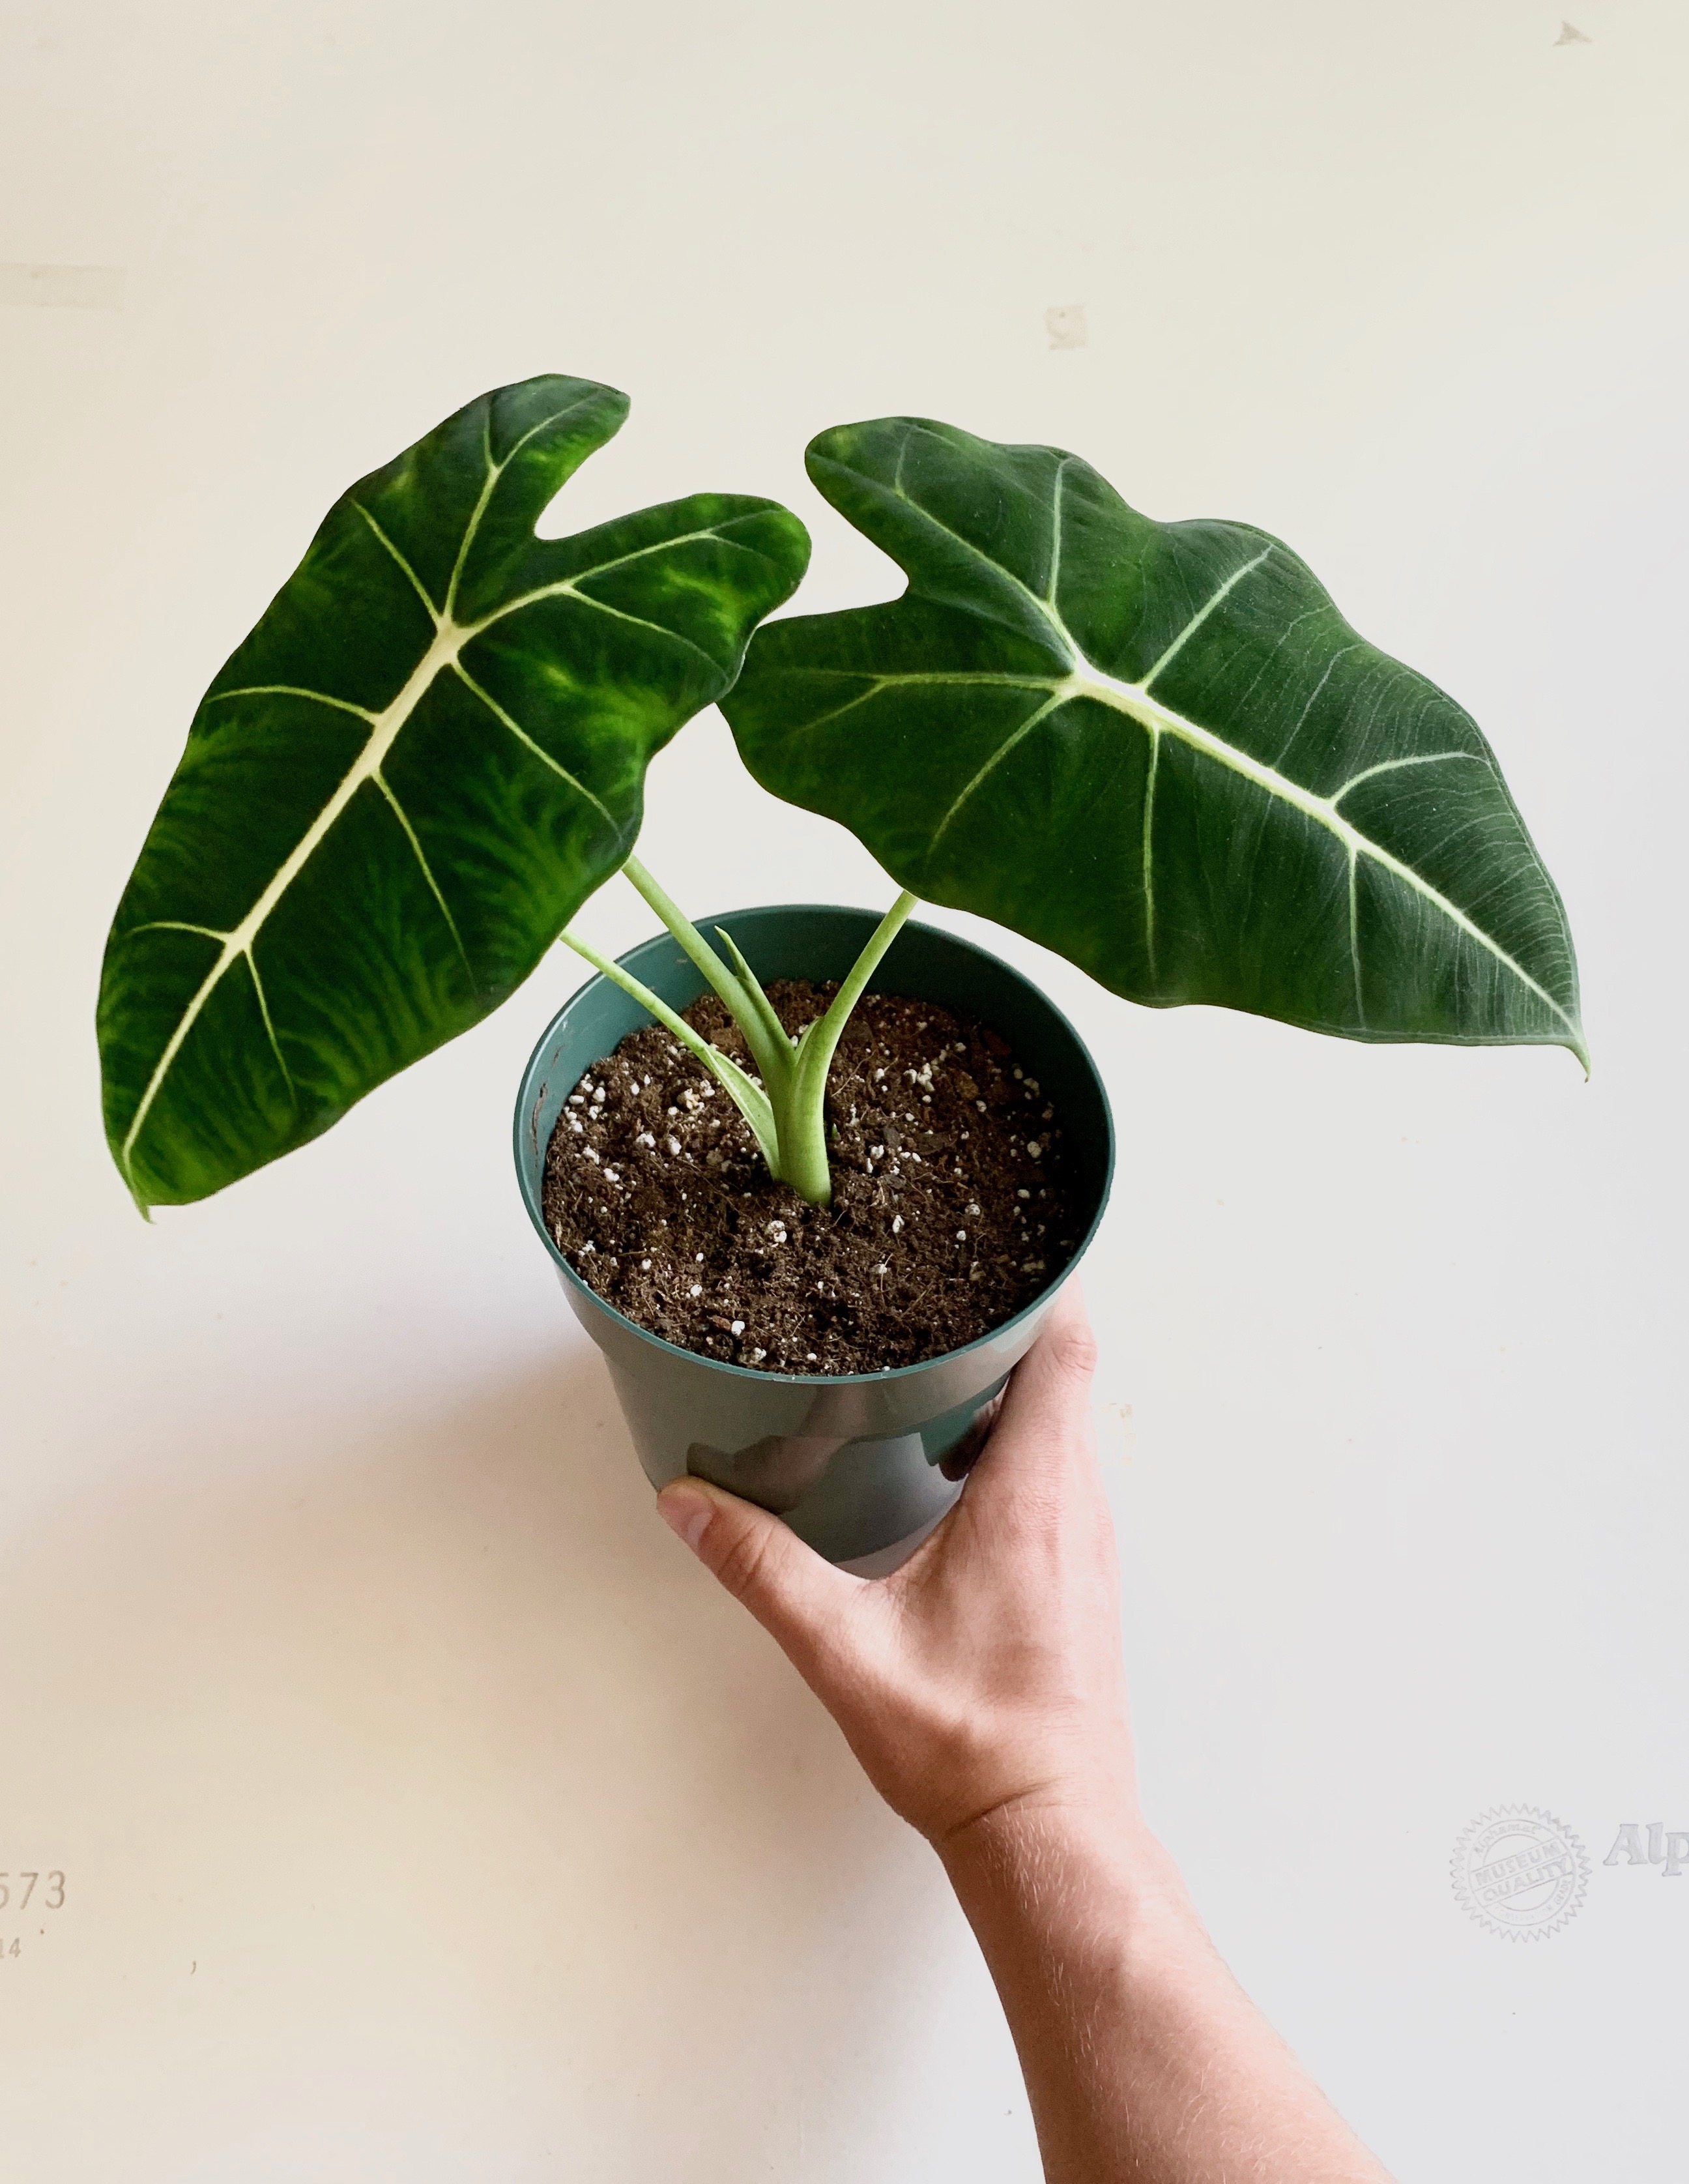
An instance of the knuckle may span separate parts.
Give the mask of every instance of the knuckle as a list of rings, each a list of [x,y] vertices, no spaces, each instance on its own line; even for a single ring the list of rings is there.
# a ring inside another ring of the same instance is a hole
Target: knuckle
[[[1086,1383],[1093,1375],[1097,1360],[1097,1343],[1088,1327],[1069,1324],[1053,1329],[1048,1338],[1052,1363],[1063,1376]]]

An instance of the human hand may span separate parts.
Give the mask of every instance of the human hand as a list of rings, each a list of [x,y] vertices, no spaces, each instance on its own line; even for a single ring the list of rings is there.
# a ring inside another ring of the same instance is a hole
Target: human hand
[[[1116,1819],[1136,1814],[1113,1528],[1097,1461],[1088,1399],[1096,1350],[1076,1283],[1068,1283],[1032,1351],[1017,1368],[959,1500],[904,1566],[884,1580],[863,1580],[825,1563],[772,1514],[693,1477],[671,1482],[657,1502],[664,1518],[770,1632],[831,1713],[879,1792],[942,1852],[989,1816],[1041,1810]]]
[[[1011,1384],[957,1504],[899,1571],[869,1582],[825,1563],[774,1516],[695,1478],[674,1481],[658,1498],[663,1517],[770,1631],[831,1712],[878,1791],[938,1849],[1002,1997],[1025,2077],[1048,2184],[1107,2184],[1152,2176],[1174,2184],[1245,2174],[1266,2184],[1389,2184],[1231,1978],[1203,1930],[1171,1860],[1147,1830],[1136,1802],[1126,1708],[1114,1535],[1094,1449],[1088,1402],[1095,1349],[1075,1284],[1070,1282]]]

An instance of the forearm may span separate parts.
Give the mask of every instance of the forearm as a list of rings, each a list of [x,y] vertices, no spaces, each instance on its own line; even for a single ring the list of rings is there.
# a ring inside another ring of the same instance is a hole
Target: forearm
[[[996,1982],[1022,2064],[1048,2184],[1388,2184],[1385,2173],[1354,2138],[1240,1989],[1208,1941],[1170,1858],[1132,1814],[1047,1808],[988,1817],[942,1847],[947,1869]]]
[[[1021,2059],[1049,2184],[1388,2184],[1236,1985],[1208,1942],[1169,1858],[1142,1824],[1134,1792],[1112,1522],[1090,1431],[1089,1386],[1094,1348],[1070,1284],[1035,1349],[1015,1371],[1001,1412],[958,1504],[892,1577],[867,1584],[823,1564],[770,1514],[690,1479],[666,1488],[658,1506],[683,1538],[765,1624],[837,1720],[876,1787],[940,1852],[995,1980]]]

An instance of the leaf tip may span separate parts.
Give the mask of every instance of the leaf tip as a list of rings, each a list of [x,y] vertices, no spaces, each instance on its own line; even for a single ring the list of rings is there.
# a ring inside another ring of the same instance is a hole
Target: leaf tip
[[[1582,1068],[1586,1084],[1592,1074],[1592,1063],[1588,1041],[1580,1011],[1575,1000],[1570,1007],[1562,1012],[1566,1032],[1558,1042],[1572,1054]]]
[[[119,1173],[135,1207],[144,1221],[150,1224],[152,1221],[152,1203],[144,1197],[136,1182],[125,1150],[115,1140],[108,1140],[108,1146]]]

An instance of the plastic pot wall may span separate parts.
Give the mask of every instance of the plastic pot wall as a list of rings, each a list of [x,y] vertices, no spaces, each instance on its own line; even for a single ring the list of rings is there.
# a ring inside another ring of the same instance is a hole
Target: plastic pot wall
[[[1092,1239],[1106,1200],[1114,1162],[1113,1127],[1104,1089],[1087,1050],[1062,1013],[1018,972],[986,952],[935,927],[909,923],[883,959],[870,986],[972,1012],[1012,1044],[1018,1061],[1055,1104],[1082,1228],[1075,1257],[1028,1308],[975,1343],[913,1366],[857,1376],[789,1376],[746,1368],[685,1351],[645,1330],[596,1295],[563,1257],[542,1216],[542,1182],[547,1148],[561,1106],[580,1078],[651,1017],[603,976],[595,976],[570,999],[540,1040],[523,1079],[515,1118],[515,1158],[525,1203],[575,1313],[603,1354],[644,1472],[655,1488],[691,1472],[778,1512],[800,1536],[835,1562],[886,1557],[939,1518],[960,1490],[940,1470],[1033,1341],[1054,1297]],[[760,978],[842,979],[878,922],[878,913],[825,905],[754,908],[701,921],[703,931],[729,930]],[[700,974],[666,933],[619,958],[628,970],[678,1010],[705,990]]]

